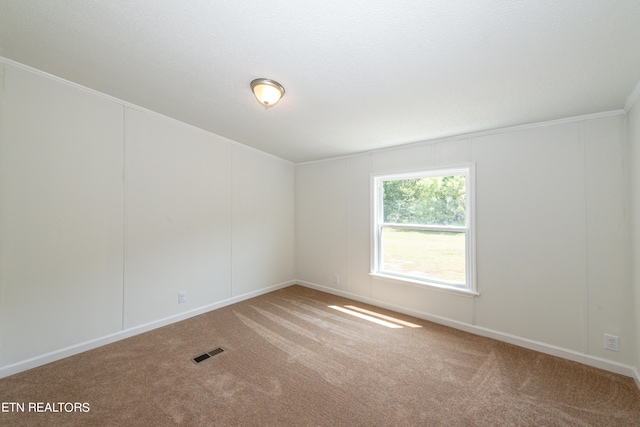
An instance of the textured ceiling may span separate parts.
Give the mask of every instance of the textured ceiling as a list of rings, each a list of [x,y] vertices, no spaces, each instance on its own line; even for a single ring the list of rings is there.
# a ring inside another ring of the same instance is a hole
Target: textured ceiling
[[[500,1],[493,0],[441,1],[335,0],[313,1],[116,0],[86,1],[0,0],[0,55],[297,163],[453,135],[600,112],[622,109],[640,78],[640,2],[636,0],[562,0]],[[279,105],[265,111],[254,99],[248,84],[258,76],[278,80],[287,90]]]

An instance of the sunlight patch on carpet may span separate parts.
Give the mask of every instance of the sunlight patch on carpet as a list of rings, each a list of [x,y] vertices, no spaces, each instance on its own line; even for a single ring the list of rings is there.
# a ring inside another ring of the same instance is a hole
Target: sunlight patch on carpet
[[[345,308],[358,311],[363,313],[383,319],[402,325],[412,328],[422,328],[422,326],[409,322],[389,316],[361,308],[355,306],[349,305],[345,305]]]
[[[367,320],[371,322],[385,326],[389,328],[403,328],[403,326],[383,320],[379,318],[375,317],[356,311],[346,308],[338,306],[333,305],[328,307],[342,312],[359,318]]]

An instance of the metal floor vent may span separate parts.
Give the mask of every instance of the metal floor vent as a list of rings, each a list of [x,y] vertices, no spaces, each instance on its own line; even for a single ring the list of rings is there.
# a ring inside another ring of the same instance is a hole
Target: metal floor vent
[[[210,351],[195,357],[191,359],[195,364],[198,364],[205,360],[206,360],[221,353],[225,351],[225,349],[221,347],[216,348]]]

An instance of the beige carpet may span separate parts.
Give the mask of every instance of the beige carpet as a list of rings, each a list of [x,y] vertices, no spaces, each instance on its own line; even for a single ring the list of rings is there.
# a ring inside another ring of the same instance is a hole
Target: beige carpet
[[[111,426],[157,425],[301,426],[640,426],[640,393],[632,379],[521,348],[305,288],[293,286],[0,380],[0,402],[23,402],[25,411],[0,412],[0,426],[106,425]],[[391,320],[394,329],[330,307],[355,306],[416,324],[418,328]],[[220,346],[227,350],[196,365],[191,358]]]

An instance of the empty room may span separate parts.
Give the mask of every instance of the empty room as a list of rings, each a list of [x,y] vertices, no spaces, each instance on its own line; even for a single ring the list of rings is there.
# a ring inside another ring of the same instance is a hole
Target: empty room
[[[0,426],[90,425],[360,426],[640,426],[640,4],[637,0],[352,2],[269,1],[24,1],[0,0]]]

